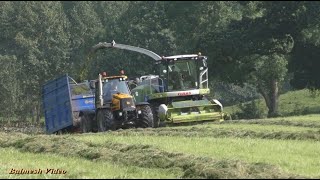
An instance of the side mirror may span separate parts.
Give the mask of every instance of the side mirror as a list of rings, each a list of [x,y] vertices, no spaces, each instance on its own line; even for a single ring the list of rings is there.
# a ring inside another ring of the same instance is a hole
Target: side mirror
[[[89,86],[90,84],[90,89],[95,89],[95,85],[96,81],[95,80],[91,80],[93,81],[90,81]]]

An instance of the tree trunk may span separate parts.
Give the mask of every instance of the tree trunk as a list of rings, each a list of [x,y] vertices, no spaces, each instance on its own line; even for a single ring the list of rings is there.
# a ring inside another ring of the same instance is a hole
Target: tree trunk
[[[271,95],[270,93],[271,99],[271,108],[270,108],[268,113],[268,117],[273,117],[278,116],[278,96],[279,98],[278,93],[279,93],[278,90],[278,81],[274,80],[272,80],[271,89],[272,87]]]
[[[40,122],[40,111],[41,107],[40,109],[41,103],[38,101],[36,109],[36,124],[39,124]]]
[[[274,80],[272,80],[271,83],[270,90],[263,89],[261,86],[258,86],[258,92],[264,97],[266,104],[266,105],[268,109],[268,117],[274,117],[278,115],[278,96],[279,98],[278,92],[278,81]]]
[[[34,124],[35,120],[36,112],[36,107],[35,105],[32,109],[32,115],[31,113],[32,121],[31,123]]]
[[[269,97],[267,92],[260,86],[258,86],[258,91],[263,97],[265,101],[267,108],[270,109],[271,102],[270,97]]]

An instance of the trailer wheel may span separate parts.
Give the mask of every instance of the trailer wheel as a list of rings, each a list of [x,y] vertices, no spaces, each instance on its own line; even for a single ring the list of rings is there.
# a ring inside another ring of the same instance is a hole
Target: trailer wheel
[[[116,125],[114,117],[112,111],[108,109],[102,109],[98,111],[97,115],[98,131],[101,132],[109,130],[116,130]]]
[[[149,105],[143,105],[142,107],[141,105],[140,111],[141,109],[141,114],[139,120],[139,127],[145,128],[149,127],[153,127],[155,123],[154,120],[152,110]]]
[[[59,130],[54,133],[57,135],[62,135],[63,133],[63,131],[61,130]]]
[[[92,125],[90,119],[88,115],[85,114],[81,116],[80,119],[80,126],[83,134],[84,133],[91,132],[92,130]]]

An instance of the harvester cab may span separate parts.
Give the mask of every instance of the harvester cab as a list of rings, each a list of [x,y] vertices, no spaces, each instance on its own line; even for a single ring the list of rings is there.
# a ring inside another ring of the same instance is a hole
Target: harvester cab
[[[177,56],[165,57],[160,61],[156,62],[155,67],[155,73],[160,75],[160,76],[164,81],[164,86],[165,92],[174,91],[188,90],[199,89],[208,89],[208,69],[206,63],[207,57],[203,56],[195,55],[179,55]]]
[[[105,72],[100,74],[97,80],[94,85],[96,90],[95,93],[96,121],[98,126],[98,131],[100,132],[108,130],[115,130],[121,128],[139,127],[144,128],[149,127],[149,123],[153,122],[153,117],[152,112],[149,106],[145,102],[139,103],[134,103],[134,98],[131,94],[130,90],[127,83],[127,77],[123,74],[115,76],[108,76]]]
[[[208,84],[208,76],[207,57],[195,54],[191,54],[189,55],[180,55],[164,57],[155,63],[154,68],[155,75],[150,75],[147,77],[143,76],[142,81],[136,88],[132,89],[132,93],[138,102],[143,101],[149,102],[152,105],[156,120],[158,120],[158,126],[160,122],[167,123],[179,123],[186,122],[223,120],[224,116],[222,104],[218,100],[206,98],[210,91]]]

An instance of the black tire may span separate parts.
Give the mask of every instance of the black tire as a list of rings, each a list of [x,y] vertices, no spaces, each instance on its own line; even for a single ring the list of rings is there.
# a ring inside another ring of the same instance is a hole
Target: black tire
[[[61,130],[59,130],[54,133],[57,135],[63,135],[63,131]]]
[[[81,124],[81,120],[79,114],[79,112],[74,112],[72,113],[73,115],[73,126],[77,128],[80,128]]]
[[[161,127],[160,126],[160,120],[158,114],[158,107],[160,106],[156,105],[152,105],[151,108],[152,108],[153,118],[153,124],[152,122],[150,127],[155,128]]]
[[[98,125],[96,118],[94,114],[90,115],[89,116],[91,120],[92,132],[98,132],[98,128],[97,123]]]
[[[85,114],[81,116],[80,119],[80,126],[82,133],[84,133],[91,132],[92,130],[92,122],[89,116]]]
[[[140,116],[138,120],[138,127],[146,128],[149,127],[153,127],[154,123],[154,120],[152,110],[150,107],[151,106],[145,105],[141,105],[143,106],[140,106],[139,110],[141,110],[141,112]]]
[[[226,112],[223,117],[224,120],[232,120],[232,116],[230,114],[226,114]]]
[[[101,132],[107,131],[110,130],[116,130],[116,124],[112,111],[109,109],[100,109],[102,110],[98,110],[97,115],[97,119],[98,131]]]
[[[56,135],[63,135],[64,134],[70,133],[70,131],[67,128],[64,128],[57,131],[54,134],[56,134]],[[73,132],[71,131],[71,132]]]

